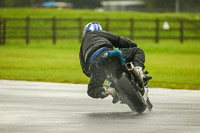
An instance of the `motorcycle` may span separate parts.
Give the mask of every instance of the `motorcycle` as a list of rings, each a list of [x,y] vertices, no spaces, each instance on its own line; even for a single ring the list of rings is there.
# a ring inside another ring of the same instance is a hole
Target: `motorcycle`
[[[115,90],[121,102],[122,103],[127,104],[131,110],[140,113],[144,112],[147,107],[150,111],[153,107],[148,97],[148,81],[153,78],[149,76],[145,76],[144,81],[144,88],[141,88],[141,86],[139,80],[135,77],[134,73],[130,70],[131,64],[132,66],[131,62],[128,62],[128,64],[122,56],[122,52],[119,50],[113,50],[115,51],[111,53],[113,54],[109,56],[109,51],[102,53],[98,61],[98,67],[99,67],[104,71],[105,71],[107,78],[106,80],[109,86],[116,89]],[[144,74],[148,74],[148,71],[145,71]]]

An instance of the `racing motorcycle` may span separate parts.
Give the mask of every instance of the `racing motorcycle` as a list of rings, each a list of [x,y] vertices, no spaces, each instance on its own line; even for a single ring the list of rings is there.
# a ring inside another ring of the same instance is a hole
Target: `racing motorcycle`
[[[144,88],[143,87],[142,89],[139,81],[131,69],[132,64],[129,61],[128,64],[122,56],[122,52],[119,50],[114,50],[114,53],[113,51],[111,56],[109,52],[109,51],[102,53],[98,61],[98,67],[101,67],[102,70],[105,71],[107,78],[106,80],[109,86],[116,89],[115,90],[122,104],[127,104],[133,112],[137,112],[140,113],[144,112],[147,107],[150,111],[153,107],[148,97],[148,81],[153,78],[149,76],[147,76],[148,72],[149,71],[144,71],[145,76],[143,84]]]

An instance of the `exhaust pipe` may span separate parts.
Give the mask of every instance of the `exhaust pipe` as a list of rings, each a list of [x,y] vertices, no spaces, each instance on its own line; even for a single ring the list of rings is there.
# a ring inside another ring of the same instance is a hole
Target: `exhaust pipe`
[[[143,89],[144,91],[144,84],[143,80],[138,71],[137,71],[132,63],[133,62],[130,62],[126,64],[126,66],[129,72],[130,71],[131,71],[133,75],[138,81],[142,91]]]
[[[130,71],[132,71],[134,68],[134,64],[133,66],[132,62],[130,62],[126,64],[127,69]]]

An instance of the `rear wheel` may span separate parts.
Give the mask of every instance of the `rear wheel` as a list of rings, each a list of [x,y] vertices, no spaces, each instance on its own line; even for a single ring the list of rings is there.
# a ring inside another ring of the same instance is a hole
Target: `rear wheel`
[[[135,112],[141,113],[145,111],[146,107],[146,103],[143,98],[140,92],[134,89],[131,83],[130,82],[128,77],[126,73],[122,73],[121,76],[115,79],[116,90],[118,93],[120,97],[120,100],[124,103],[125,103],[130,107],[132,111],[137,111]]]

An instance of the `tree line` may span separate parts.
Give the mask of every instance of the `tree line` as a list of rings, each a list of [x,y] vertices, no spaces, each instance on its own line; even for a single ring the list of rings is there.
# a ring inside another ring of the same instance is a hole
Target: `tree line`
[[[175,7],[176,8],[181,12],[191,12],[189,11],[195,12],[199,12],[200,10],[200,0],[144,0],[146,4],[145,5],[144,11],[150,11],[161,12],[165,12],[169,11],[171,12],[175,11]],[[64,2],[68,2],[73,4],[73,8],[84,9],[82,8],[94,9],[98,7],[101,7],[101,1],[106,1],[104,0],[0,0],[0,7],[28,7],[39,6],[44,2],[49,1]]]
[[[200,0],[145,0],[146,4],[146,10],[151,11],[161,12],[165,12],[169,11],[167,12],[175,11],[176,9],[180,11],[181,12],[200,12]]]
[[[93,8],[100,7],[100,4],[102,0],[0,0],[0,7],[26,7],[39,6],[44,2],[50,1],[61,2],[67,2],[72,3],[74,8]]]

